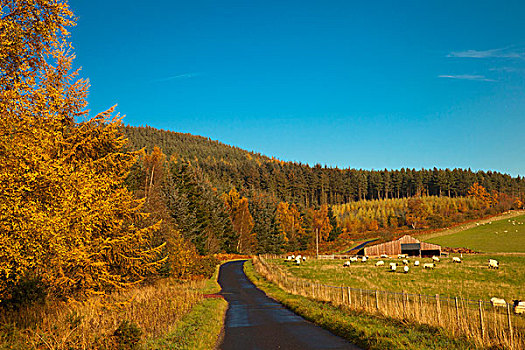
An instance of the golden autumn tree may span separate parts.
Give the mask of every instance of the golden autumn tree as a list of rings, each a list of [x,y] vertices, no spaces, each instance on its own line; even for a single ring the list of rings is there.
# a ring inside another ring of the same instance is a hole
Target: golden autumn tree
[[[101,293],[139,282],[158,267],[160,247],[151,245],[150,235],[157,225],[142,225],[143,216],[139,211],[140,205],[124,186],[124,180],[135,159],[134,155],[123,151],[125,140],[120,131],[120,117],[111,117],[112,109],[88,119],[86,110],[88,81],[77,78],[78,70],[70,73],[74,56],[70,51],[67,27],[74,25],[73,15],[65,1],[47,0],[5,0],[0,9],[0,288],[0,300],[8,300],[12,289],[23,279],[30,275],[41,280],[50,292],[67,297]]]
[[[324,204],[317,210],[313,210],[313,219],[312,226],[314,234],[317,233],[320,241],[327,241],[329,234],[333,227],[330,222],[328,215],[328,205]]]
[[[485,208],[489,208],[494,206],[498,204],[498,196],[496,192],[490,194],[483,186],[476,182],[470,187],[468,192],[468,196],[473,197],[480,201]]]
[[[299,240],[304,236],[305,232],[303,226],[303,221],[300,213],[295,204],[290,204],[286,202],[281,202],[277,205],[276,214],[276,221],[278,225],[281,234],[283,238],[284,242],[288,243],[292,250],[298,248]]]
[[[234,230],[238,234],[237,245],[237,251],[240,253],[251,253],[255,251],[256,242],[256,238],[252,231],[254,224],[253,218],[249,211],[249,203],[247,197],[241,197],[235,188],[232,188],[229,193],[223,193],[222,197],[231,219]]]

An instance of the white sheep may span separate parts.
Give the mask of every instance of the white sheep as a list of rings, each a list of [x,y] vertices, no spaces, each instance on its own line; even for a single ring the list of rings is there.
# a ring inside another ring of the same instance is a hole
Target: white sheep
[[[397,266],[395,263],[390,263],[390,268],[392,272],[396,272]]]
[[[423,268],[428,269],[433,269],[435,268],[435,264],[433,263],[424,263],[423,266]]]
[[[306,261],[306,257],[304,255],[302,258],[303,261]]]
[[[349,267],[351,263],[350,261],[346,261],[345,263],[344,261],[343,267]]]
[[[376,266],[383,266],[385,264],[384,261],[380,260],[381,261],[377,261],[375,265]]]
[[[403,259],[407,258],[407,254],[398,254],[398,259]]]
[[[384,258],[388,258],[390,257],[386,254],[381,254],[381,256],[379,257]]]
[[[297,265],[300,265],[301,263],[301,259],[297,259],[295,260]]]
[[[367,261],[367,257],[365,256],[362,257],[362,262],[366,262]]]
[[[287,260],[290,261],[292,260],[292,256],[287,256]]]
[[[497,307],[506,307],[507,304],[506,303],[504,299],[494,297],[490,299],[492,306]]]
[[[499,264],[497,260],[493,259],[489,259],[489,269],[499,269]]]
[[[405,265],[403,268],[404,273],[408,273],[409,271],[409,267]]]
[[[414,266],[419,266],[420,264],[419,260],[417,260],[414,262]]]
[[[409,261],[405,259],[402,261],[404,265],[408,265],[409,263]]]
[[[350,259],[351,262],[357,262],[358,261],[358,257],[356,256],[352,257]]]
[[[514,313],[518,314],[522,314],[525,313],[525,301],[517,300],[513,300],[514,312]]]
[[[462,262],[460,258],[458,257],[452,257],[452,262],[455,263],[460,263]]]
[[[435,256],[433,256],[432,259],[434,262],[439,262],[440,261],[439,257]]]

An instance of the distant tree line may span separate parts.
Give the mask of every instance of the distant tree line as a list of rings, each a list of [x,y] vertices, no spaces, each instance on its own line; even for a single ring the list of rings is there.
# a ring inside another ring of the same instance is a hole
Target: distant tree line
[[[490,192],[494,191],[525,200],[525,181],[521,176],[515,177],[497,172],[474,171],[462,169],[433,169],[367,170],[331,168],[319,165],[312,166],[294,162],[285,162],[256,153],[250,152],[202,137],[145,127],[137,127],[125,126],[125,133],[129,139],[131,148],[136,150],[143,148],[150,152],[156,144],[168,156],[191,161],[193,166],[199,169],[220,192],[228,191],[233,187],[253,193],[262,192],[270,195],[281,201],[293,203],[302,208],[315,207],[324,204],[330,205],[347,203],[352,201],[397,198],[407,198],[420,194],[431,196],[463,197],[467,195],[470,187],[476,182]]]

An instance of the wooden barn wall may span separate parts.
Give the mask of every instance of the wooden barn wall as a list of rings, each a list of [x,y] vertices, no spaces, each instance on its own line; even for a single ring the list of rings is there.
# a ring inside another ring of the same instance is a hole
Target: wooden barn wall
[[[390,256],[394,255],[401,254],[401,244],[412,243],[420,243],[421,247],[421,250],[437,250],[441,251],[441,246],[434,244],[422,242],[410,236],[406,235],[397,240],[380,244],[373,246],[364,248],[364,254],[370,256],[379,256],[382,254],[386,254]]]

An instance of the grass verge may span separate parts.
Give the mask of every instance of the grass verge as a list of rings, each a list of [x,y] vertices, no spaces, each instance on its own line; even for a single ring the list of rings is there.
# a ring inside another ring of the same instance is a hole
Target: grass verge
[[[146,341],[141,349],[162,349],[193,350],[207,350],[215,348],[222,330],[225,315],[228,304],[223,298],[205,298],[199,303],[195,305],[191,311],[175,324],[173,329],[165,335]],[[213,276],[208,280],[200,291],[205,294],[210,294],[220,292],[220,287],[217,281],[218,272],[220,267],[218,265]]]
[[[258,275],[253,268],[251,261],[247,261],[244,265],[244,270],[249,279],[259,288],[294,312],[308,320],[336,334],[365,349],[379,349],[383,350],[406,349],[476,349],[475,345],[463,338],[454,336],[443,329],[419,324],[404,322],[390,318],[373,315],[362,312],[337,307],[329,303],[316,301],[300,296],[288,293]]]

